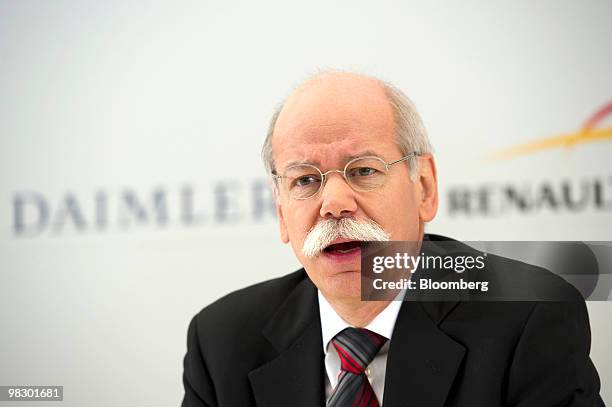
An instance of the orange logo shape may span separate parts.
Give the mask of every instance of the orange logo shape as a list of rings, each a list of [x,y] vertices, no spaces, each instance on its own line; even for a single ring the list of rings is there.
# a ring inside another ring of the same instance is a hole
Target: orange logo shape
[[[597,129],[596,126],[607,116],[612,114],[612,102],[610,102],[600,109],[587,120],[578,132],[554,136],[531,142],[500,150],[487,157],[486,161],[493,161],[512,158],[541,151],[558,147],[570,148],[579,143],[598,141],[606,139],[612,139],[612,127],[608,127]]]

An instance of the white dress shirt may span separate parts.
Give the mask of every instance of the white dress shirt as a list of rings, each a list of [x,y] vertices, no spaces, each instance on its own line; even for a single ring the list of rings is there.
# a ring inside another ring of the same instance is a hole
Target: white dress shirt
[[[382,406],[388,350],[392,334],[402,301],[391,301],[389,305],[368,324],[365,328],[389,339],[366,369],[365,373],[381,406]],[[351,326],[338,315],[319,290],[318,298],[322,332],[323,348],[325,355],[326,379],[326,400],[330,396],[338,381],[341,363],[336,350],[330,343],[331,339],[337,334],[346,328]],[[403,298],[404,292],[398,294],[398,298]]]

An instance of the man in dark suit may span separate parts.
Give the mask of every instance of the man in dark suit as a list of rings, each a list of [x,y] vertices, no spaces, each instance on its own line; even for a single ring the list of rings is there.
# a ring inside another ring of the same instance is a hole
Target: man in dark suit
[[[363,301],[361,297],[361,241],[436,241],[445,239],[424,234],[424,224],[434,218],[438,205],[437,178],[433,155],[423,126],[413,105],[396,87],[362,75],[331,72],[316,76],[298,87],[274,116],[263,150],[264,160],[272,178],[282,241],[290,244],[304,268],[286,276],[234,292],[203,309],[191,322],[184,365],[185,407],[206,406],[451,406],[601,406],[599,379],[589,358],[590,334],[585,304],[570,287],[557,283],[573,301],[557,302],[493,302],[447,301],[439,302]],[[499,276],[530,274],[531,266],[491,256],[490,267]]]

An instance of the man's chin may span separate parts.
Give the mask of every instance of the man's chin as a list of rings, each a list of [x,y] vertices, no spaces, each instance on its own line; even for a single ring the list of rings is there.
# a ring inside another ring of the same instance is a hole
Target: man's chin
[[[345,300],[357,300],[361,298],[361,257],[360,255],[350,261],[334,261],[338,258],[327,256],[324,252],[316,257],[309,259],[304,264],[308,275],[315,285],[325,294],[326,298],[335,298]]]
[[[327,298],[332,298],[342,300],[360,300],[361,296],[361,274],[359,270],[351,270],[341,271],[330,275],[322,276],[321,287],[318,288],[325,294]]]

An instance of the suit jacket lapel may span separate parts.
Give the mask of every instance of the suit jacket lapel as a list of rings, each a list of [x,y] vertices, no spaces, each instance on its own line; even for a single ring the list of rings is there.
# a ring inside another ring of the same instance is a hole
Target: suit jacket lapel
[[[277,358],[250,372],[249,378],[257,406],[323,406],[325,402],[324,397],[324,359],[320,321],[317,300],[316,289],[309,279],[305,278],[293,291],[262,332],[279,353]]]
[[[257,406],[285,406],[308,407],[325,405],[324,386],[324,357],[316,288],[307,277],[296,287],[262,332],[278,352],[277,357],[248,373]],[[386,374],[383,407],[403,407],[408,404],[424,407],[439,407],[443,405],[465,354],[465,348],[446,335],[438,326],[458,302],[407,302],[403,304],[396,322],[390,346]]]
[[[443,405],[465,354],[465,348],[456,342],[439,329],[438,325],[457,303],[453,302],[422,303],[414,302],[405,302],[402,306],[396,322],[390,345],[386,373],[383,407],[393,407],[411,405],[423,407],[439,407]]]

